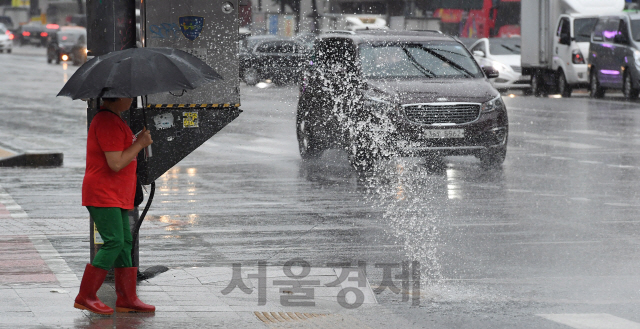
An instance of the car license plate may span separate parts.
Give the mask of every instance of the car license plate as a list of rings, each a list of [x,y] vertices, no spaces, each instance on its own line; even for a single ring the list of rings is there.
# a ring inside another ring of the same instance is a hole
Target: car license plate
[[[432,129],[428,130],[424,130],[422,133],[423,138],[431,139],[440,138],[438,139],[451,138],[464,138],[464,129]]]

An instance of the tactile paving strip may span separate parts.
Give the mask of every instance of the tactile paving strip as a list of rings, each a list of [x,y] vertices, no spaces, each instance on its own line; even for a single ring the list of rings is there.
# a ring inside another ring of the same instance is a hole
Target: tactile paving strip
[[[292,322],[297,321],[302,321],[317,317],[327,316],[327,314],[302,313],[296,312],[257,312],[257,311],[253,313],[262,321],[266,323]]]
[[[271,328],[343,328],[347,329],[360,328],[370,328],[365,325],[356,319],[345,315],[340,315],[316,313],[284,312],[256,312],[253,313],[263,322],[267,324]]]

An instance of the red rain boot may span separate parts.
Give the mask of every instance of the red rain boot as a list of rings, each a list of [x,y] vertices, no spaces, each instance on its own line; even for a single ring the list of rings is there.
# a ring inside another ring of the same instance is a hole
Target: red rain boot
[[[137,280],[137,267],[129,267],[125,268],[115,268],[115,284],[117,297],[116,306],[116,312],[155,312],[155,306],[149,305],[142,302],[137,296],[136,290]]]
[[[96,293],[101,286],[107,274],[106,270],[95,267],[90,264],[87,264],[82,279],[79,293],[75,300],[74,307],[80,309],[88,310],[94,313],[105,315],[109,315],[113,314],[113,309],[104,304],[96,295]]]

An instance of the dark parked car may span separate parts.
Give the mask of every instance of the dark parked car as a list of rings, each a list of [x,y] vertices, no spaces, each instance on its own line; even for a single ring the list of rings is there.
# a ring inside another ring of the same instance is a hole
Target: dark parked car
[[[36,22],[32,22],[21,26],[18,32],[19,44],[22,45],[27,45],[46,46],[49,38],[49,35],[55,32],[60,28],[58,24],[48,24],[44,25]]]
[[[281,84],[288,82],[296,82],[300,80],[303,65],[306,54],[305,48],[301,43],[287,39],[269,39],[258,43],[240,54],[240,77],[249,85],[254,85],[263,79],[270,79],[275,83]]]
[[[313,47],[314,42],[318,39],[318,34],[309,32],[304,32],[295,36],[293,39],[303,44],[307,49],[307,50],[311,50]]]
[[[319,157],[324,150],[335,146],[346,148],[351,163],[357,170],[370,170],[376,160],[393,156],[410,156],[431,159],[449,155],[476,155],[484,166],[500,166],[505,159],[507,147],[508,124],[506,107],[499,93],[487,79],[499,75],[492,67],[480,68],[464,45],[449,36],[434,32],[363,31],[352,34],[323,34],[316,43],[300,89],[296,126],[301,157],[305,160]]]
[[[615,89],[622,90],[626,98],[637,99],[640,91],[640,14],[635,13],[631,14],[625,13],[620,15],[603,16],[598,19],[591,36],[588,59],[589,67],[590,97],[603,98],[606,89]]]
[[[283,39],[284,38],[274,35],[258,35],[254,36],[241,36],[239,41],[241,54],[243,52],[247,52],[253,49],[258,43],[271,40],[270,41]]]
[[[83,27],[65,27],[60,30],[51,34],[49,38],[47,49],[47,62],[50,63],[54,60],[57,65],[61,61],[70,61],[75,65],[81,65],[87,61],[86,43],[87,37],[86,29]]]

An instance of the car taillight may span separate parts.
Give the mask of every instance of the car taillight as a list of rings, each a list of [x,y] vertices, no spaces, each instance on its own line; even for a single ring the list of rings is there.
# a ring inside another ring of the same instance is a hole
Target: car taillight
[[[40,35],[42,37],[47,37],[48,35],[48,33],[46,32],[41,32]]]
[[[9,40],[13,40],[15,36],[13,35],[15,34],[9,33]]]
[[[579,49],[574,49],[572,52],[572,63],[575,64],[585,64],[585,62],[584,58],[582,54]]]
[[[26,31],[23,31],[22,33],[22,37],[23,36],[27,37],[30,36],[30,32]]]

